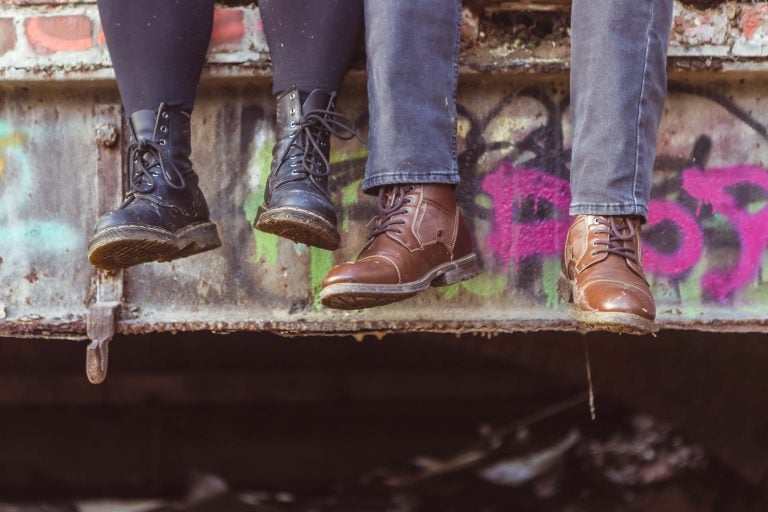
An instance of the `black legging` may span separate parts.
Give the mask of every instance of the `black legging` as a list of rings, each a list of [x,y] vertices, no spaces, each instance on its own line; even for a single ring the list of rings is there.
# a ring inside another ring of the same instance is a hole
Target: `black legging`
[[[161,102],[173,106],[191,110],[210,38],[212,27],[214,0],[98,0],[98,6],[107,43],[115,71],[125,111],[130,114],[138,110],[156,109]]]
[[[193,109],[195,95],[211,34],[214,0],[98,0],[99,12],[125,110],[128,114],[145,109],[156,109],[160,103],[189,110]],[[363,0],[261,0],[260,5],[273,62],[273,89],[276,94],[293,86],[303,90],[323,89],[330,92],[339,90],[357,42],[363,20]]]
[[[330,92],[339,92],[362,28],[364,5],[363,0],[261,0],[259,4],[273,65],[273,91],[275,95],[293,86],[306,91],[320,89]]]

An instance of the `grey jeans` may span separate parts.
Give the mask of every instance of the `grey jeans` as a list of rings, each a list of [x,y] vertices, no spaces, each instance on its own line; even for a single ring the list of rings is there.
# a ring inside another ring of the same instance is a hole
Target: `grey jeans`
[[[456,95],[461,9],[461,0],[365,0],[365,19],[369,107],[369,155],[362,189],[368,190],[382,185],[416,183],[457,184],[459,180],[456,152]]]
[[[671,24],[673,0],[574,0],[572,14],[571,108],[574,134],[571,168],[571,214],[624,215],[647,216],[653,166],[655,158],[657,133],[666,95],[666,57]]]

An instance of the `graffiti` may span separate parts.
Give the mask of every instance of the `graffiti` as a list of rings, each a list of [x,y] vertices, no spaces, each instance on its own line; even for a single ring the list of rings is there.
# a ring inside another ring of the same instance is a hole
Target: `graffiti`
[[[26,248],[33,248],[36,252],[44,254],[59,253],[76,248],[82,236],[77,231],[57,220],[49,219],[39,219],[29,213],[35,208],[31,201],[36,188],[36,183],[24,148],[27,138],[25,134],[6,123],[0,122],[0,237],[4,242],[5,261],[10,262],[15,261],[9,253]]]
[[[504,96],[482,117],[462,105],[459,109],[465,123],[465,151],[459,156],[463,181],[470,184],[463,189],[462,208],[479,224],[489,224],[488,235],[478,243],[486,248],[486,268],[494,274],[513,273],[515,286],[543,299],[550,305],[557,302],[549,284],[555,280],[560,252],[570,221],[568,216],[570,151],[566,146],[568,96],[539,88],[525,88]],[[656,284],[664,280],[675,293],[672,302],[682,301],[681,287],[697,286],[699,300],[720,303],[732,302],[738,293],[761,282],[761,262],[768,246],[768,170],[758,166],[740,164],[715,168],[705,168],[714,143],[706,134],[695,138],[689,158],[659,155],[643,245],[646,269]],[[768,140],[766,127],[732,101],[719,94],[685,85],[671,86],[673,92],[716,104],[760,141]],[[510,119],[541,118],[539,123],[510,136],[510,130],[497,128],[504,117]],[[494,155],[495,164],[488,166],[487,155]],[[520,105],[525,102],[537,104],[527,110]]]
[[[494,225],[498,227],[491,233],[488,242],[493,254],[505,262],[513,261],[518,264],[528,258],[538,256],[547,257],[559,254],[561,249],[558,239],[564,239],[569,225],[568,208],[570,197],[568,182],[561,179],[536,170],[512,167],[504,161],[497,170],[484,178],[482,188],[492,199],[494,206]],[[551,212],[557,217],[536,222],[520,222],[515,212],[523,211],[525,202],[531,203],[532,212],[539,215],[545,211]]]
[[[474,228],[476,243],[486,270],[483,277],[430,292],[449,300],[462,296],[484,300],[523,293],[528,304],[558,307],[557,285],[560,253],[568,228],[570,146],[569,99],[565,88],[556,86],[526,87],[499,95],[494,103],[488,103],[489,94],[468,95],[469,103],[459,102],[459,165],[462,183],[458,190],[460,205]],[[723,94],[686,85],[672,85],[671,103],[696,112],[714,112],[718,123],[728,122],[732,129],[724,135],[719,132],[691,135],[689,126],[662,126],[648,219],[642,238],[645,265],[660,304],[723,304],[744,301],[756,293],[768,296],[768,284],[763,285],[761,266],[768,258],[768,173],[759,157],[754,164],[727,161],[732,155],[724,148],[744,147],[744,140],[768,142],[768,129],[751,114]],[[336,254],[292,244],[285,245],[275,236],[254,231],[255,257],[260,263],[278,267],[284,250],[307,257],[309,286],[315,301],[323,277],[335,262],[351,259],[364,240],[367,224],[375,213],[375,202],[359,191],[367,155],[365,147],[344,143],[334,145],[330,188],[339,210],[339,223],[343,238],[343,248]],[[243,211],[250,220],[261,202],[271,160],[272,128],[266,125],[254,131],[256,143],[251,147],[248,173],[251,183]],[[669,117],[671,124],[685,117],[679,113]],[[364,132],[367,123],[364,115],[357,122]],[[745,159],[756,153],[753,149],[740,156]],[[719,158],[716,165],[709,166],[710,160]]]
[[[723,269],[712,269],[703,276],[702,286],[707,293],[722,302],[732,294],[754,280],[758,273],[762,254],[768,245],[768,209],[764,205],[756,211],[750,212],[748,208],[749,204],[739,204],[739,187],[757,187],[765,198],[768,191],[768,173],[765,169],[751,166],[738,166],[730,168],[709,169],[705,171],[694,169],[686,169],[683,173],[683,189],[699,202],[698,212],[704,203],[711,205],[713,212],[724,216],[738,235],[740,248],[736,262],[730,267]]]
[[[656,249],[653,245],[645,244],[644,261],[646,270],[652,273],[659,274],[679,279],[692,269],[700,261],[704,248],[703,236],[696,220],[692,214],[676,203],[668,200],[652,200],[649,205],[649,214],[646,229],[651,229],[661,226],[665,223],[670,223],[675,226],[681,237],[675,249],[667,253]]]

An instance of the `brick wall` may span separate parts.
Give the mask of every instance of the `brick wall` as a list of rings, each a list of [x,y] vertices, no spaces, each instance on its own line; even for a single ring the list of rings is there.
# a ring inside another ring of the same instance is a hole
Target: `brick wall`
[[[0,0],[0,80],[81,79],[100,79],[113,77],[94,0]],[[726,1],[712,8],[701,10],[676,2],[669,55],[674,59],[700,59],[710,65],[710,59],[718,59],[717,67],[723,69],[722,60],[733,69],[763,70],[766,63],[761,59],[768,56],[768,2],[739,3]],[[217,7],[209,57],[209,74],[216,76],[245,76],[264,75],[268,73],[268,53],[258,8],[253,4],[239,7]],[[567,52],[562,51],[566,38],[555,52],[535,48],[523,56],[515,55],[514,62],[493,61],[487,56],[494,55],[494,47],[480,53],[479,60],[466,56],[464,70],[481,70],[535,69],[537,65],[555,65],[561,69],[567,67]],[[486,44],[477,36],[483,32],[479,21],[484,15],[482,7],[473,7],[475,12],[465,9],[465,42],[471,47]]]
[[[94,1],[40,0],[0,0],[0,79],[69,78],[108,78],[112,76],[111,66],[97,9]],[[217,6],[214,18],[214,26],[209,53],[209,63],[225,72],[230,64],[239,64],[262,73],[267,63],[268,51],[257,7],[231,7]]]

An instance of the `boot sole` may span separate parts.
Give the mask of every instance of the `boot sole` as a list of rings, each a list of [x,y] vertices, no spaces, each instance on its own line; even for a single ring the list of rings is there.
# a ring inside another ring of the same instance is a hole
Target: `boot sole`
[[[291,207],[280,207],[272,209],[267,209],[261,206],[258,210],[254,223],[254,227],[261,231],[289,239],[295,242],[328,250],[337,250],[340,245],[340,235],[337,229],[333,224],[323,217],[310,211]]]
[[[98,233],[89,242],[89,261],[94,267],[104,270],[117,270],[148,262],[165,262],[187,257],[217,248],[221,245],[216,223],[211,222],[190,225],[174,233],[150,226],[130,225],[111,228]]]
[[[569,311],[569,316],[577,322],[584,328],[591,331],[604,331],[623,334],[642,335],[658,333],[658,326],[654,321],[632,313],[616,312],[582,311],[572,305]],[[561,273],[558,283],[558,293],[564,301],[573,304],[573,282]]]
[[[435,268],[419,280],[400,284],[376,284],[342,283],[330,285],[323,289],[320,294],[320,298],[323,305],[330,308],[348,310],[369,308],[389,304],[407,299],[432,286],[446,286],[472,278],[481,272],[476,254],[472,253],[455,261],[445,263]]]

